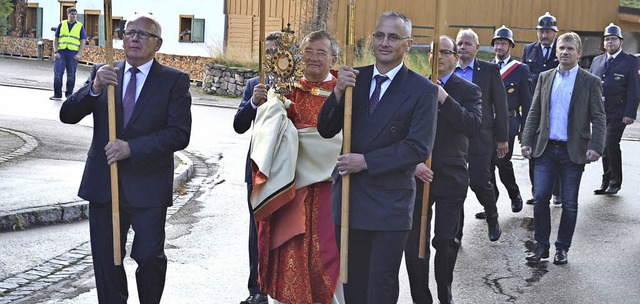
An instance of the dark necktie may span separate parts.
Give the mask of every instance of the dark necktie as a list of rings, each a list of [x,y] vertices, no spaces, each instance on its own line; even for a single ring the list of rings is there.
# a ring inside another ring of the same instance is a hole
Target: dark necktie
[[[370,96],[369,105],[369,112],[371,113],[374,111],[378,104],[380,99],[381,91],[381,86],[385,81],[389,79],[386,75],[382,75],[378,74],[374,78],[376,82],[375,88],[371,97]]]
[[[545,50],[544,59],[545,61],[549,60],[550,56],[550,48],[548,45],[546,48],[545,46]]]
[[[128,123],[135,106],[136,84],[136,75],[139,71],[139,69],[135,67],[131,67],[130,70],[131,76],[125,92],[125,94],[122,100],[123,110],[123,114],[124,126],[126,127],[127,123]]]
[[[614,59],[613,57],[609,57],[605,62],[605,70],[606,70],[613,60]]]
[[[500,69],[502,69],[504,62],[505,61],[499,61],[498,64]]]

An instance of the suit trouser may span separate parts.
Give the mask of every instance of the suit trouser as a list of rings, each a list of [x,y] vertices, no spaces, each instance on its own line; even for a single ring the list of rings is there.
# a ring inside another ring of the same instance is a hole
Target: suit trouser
[[[507,154],[502,158],[498,158],[495,152],[493,158],[496,168],[497,166],[500,179],[507,191],[510,199],[513,200],[517,198],[520,193],[519,188],[516,182],[513,166],[511,160],[513,153],[513,149],[515,141],[515,136],[510,136],[509,141],[509,150]],[[495,172],[493,170],[491,180],[494,186],[494,191],[496,200],[498,199],[499,193],[496,181]]]
[[[498,218],[494,188],[494,184],[491,181],[494,170],[493,165],[493,156],[495,153],[495,144],[493,130],[492,128],[481,128],[478,133],[477,136],[469,140],[469,163],[468,165],[470,188],[475,193],[478,200],[485,210],[487,220]]]
[[[138,208],[130,206],[121,194],[120,205],[120,219],[121,255],[123,260],[126,252],[125,248],[129,226],[135,231],[131,252],[131,257],[137,262],[136,279],[140,304],[159,303],[164,289],[167,264],[167,259],[164,253],[165,226],[167,207],[151,208]],[[123,266],[114,266],[111,203],[97,203],[91,202],[89,208],[90,235],[93,261],[99,304],[110,304],[127,303],[128,294],[127,287],[127,277]]]
[[[399,293],[399,282],[398,278],[400,266],[409,231],[377,231],[349,229],[349,251],[348,270],[349,278],[348,283],[344,284],[344,295],[346,304],[397,304]],[[340,248],[340,226],[336,225],[336,242]]]
[[[435,234],[432,242],[435,249],[434,269],[439,299],[440,303],[453,303],[451,286],[453,279],[453,273],[460,244],[456,237],[460,228],[458,219],[463,209],[464,198],[447,198],[433,196],[429,197],[429,207],[426,239],[430,241],[430,236],[432,212],[432,207],[435,201]],[[430,249],[429,242],[426,242],[425,259],[418,259],[419,252],[422,200],[422,196],[416,198],[413,217],[413,225],[405,249],[405,262],[408,274],[412,299],[415,304],[429,304],[433,303],[432,295],[429,289],[429,271]]]
[[[248,250],[249,256],[250,274],[248,280],[248,289],[250,294],[264,294],[260,289],[257,282],[258,280],[258,239],[256,226],[253,214],[253,210],[250,199],[251,194],[252,190],[252,183],[247,183],[247,199],[249,211],[249,231]]]
[[[620,142],[624,131],[626,127],[621,118],[615,117],[607,117],[606,133],[605,140],[605,149],[602,157],[603,171],[603,181],[611,181],[620,185],[622,182],[622,164]]]

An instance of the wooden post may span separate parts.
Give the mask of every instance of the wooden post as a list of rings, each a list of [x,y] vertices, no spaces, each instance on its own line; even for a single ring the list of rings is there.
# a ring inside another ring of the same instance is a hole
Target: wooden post
[[[438,79],[438,62],[440,54],[439,53],[439,42],[441,33],[441,29],[445,26],[446,20],[444,23],[441,17],[445,14],[445,9],[443,3],[447,1],[436,0],[435,9],[435,20],[433,46],[431,52],[432,54],[430,63],[431,65],[431,79],[433,83],[437,85]],[[429,202],[430,183],[424,183],[422,202],[420,235],[419,244],[419,258],[424,259],[426,254],[426,246],[429,246],[426,234],[427,225],[431,223],[428,222]],[[425,163],[427,167],[431,168],[432,157],[431,154]]]
[[[265,0],[260,0],[260,5],[259,12],[260,16],[259,27],[259,83],[264,83],[265,76],[265,72],[263,67],[266,43],[265,40],[265,20],[266,18],[265,13],[266,9],[265,4]]]
[[[111,187],[112,205],[112,221],[114,264],[117,266],[122,265],[121,248],[119,205],[118,171],[117,162],[113,162],[110,166]],[[107,65],[113,65],[113,44],[112,37],[113,33],[112,26],[112,7],[111,0],[104,0],[105,34],[105,56]],[[109,142],[114,142],[116,139],[116,126],[115,103],[115,89],[113,85],[109,85],[107,89],[108,97],[108,112]]]
[[[342,204],[341,217],[341,231],[340,254],[340,279],[342,283],[347,283],[348,279],[348,251],[349,229],[349,206],[350,174],[342,176],[342,187],[341,200]],[[353,66],[353,62],[355,41],[355,0],[349,0],[347,11],[347,23],[345,55],[345,64],[349,66]],[[353,87],[347,86],[345,93],[344,115],[343,136],[343,154],[349,154],[351,149],[352,105]]]

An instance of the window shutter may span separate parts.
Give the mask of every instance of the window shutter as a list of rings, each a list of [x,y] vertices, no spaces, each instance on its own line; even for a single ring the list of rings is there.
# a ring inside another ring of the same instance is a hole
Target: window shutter
[[[196,18],[192,19],[191,34],[191,41],[194,42],[204,42],[205,19],[194,19]]]
[[[106,36],[105,32],[105,28],[104,15],[99,15],[99,19],[98,17],[99,23],[99,33],[98,38],[99,36],[99,41],[98,45],[100,46],[104,46],[105,44]]]
[[[42,7],[38,7],[37,9],[36,24],[36,38],[40,39],[41,37],[42,39],[43,29],[43,9]]]

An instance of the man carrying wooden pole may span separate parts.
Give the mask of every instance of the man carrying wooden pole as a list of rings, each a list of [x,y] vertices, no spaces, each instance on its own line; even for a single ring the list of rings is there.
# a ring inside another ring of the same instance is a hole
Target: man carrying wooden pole
[[[332,217],[335,224],[342,223],[342,178],[349,176],[349,192],[348,245],[351,258],[347,265],[350,280],[344,285],[345,303],[396,303],[398,298],[398,273],[407,237],[411,228],[413,206],[416,188],[414,178],[416,165],[428,158],[434,142],[437,110],[437,86],[428,81],[425,77],[410,70],[404,65],[403,56],[412,46],[410,19],[400,12],[384,12],[377,20],[372,38],[374,53],[376,60],[374,65],[356,68],[344,66],[339,69],[337,84],[332,93],[326,100],[318,117],[318,130],[323,137],[330,138],[344,130],[345,124],[344,115],[348,111],[345,98],[347,87],[353,87],[352,120],[352,133],[359,135],[351,138],[351,152],[339,154],[333,175],[332,202]],[[336,225],[337,232],[341,230],[341,225]]]
[[[61,122],[75,124],[88,115],[93,115],[93,137],[78,195],[89,202],[89,219],[92,257],[99,303],[126,303],[128,298],[127,277],[122,262],[127,233],[131,227],[135,232],[130,256],[137,262],[136,278],[140,303],[159,303],[164,289],[167,264],[164,248],[167,209],[172,203],[174,152],[185,148],[189,144],[191,125],[191,102],[189,77],[186,73],[161,64],[153,58],[162,45],[162,31],[160,23],[150,14],[136,14],[127,19],[123,39],[125,60],[106,64],[95,65],[86,84],[63,103],[60,112]],[[106,1],[106,25],[111,25],[110,2]],[[113,33],[108,27],[106,33]]]

